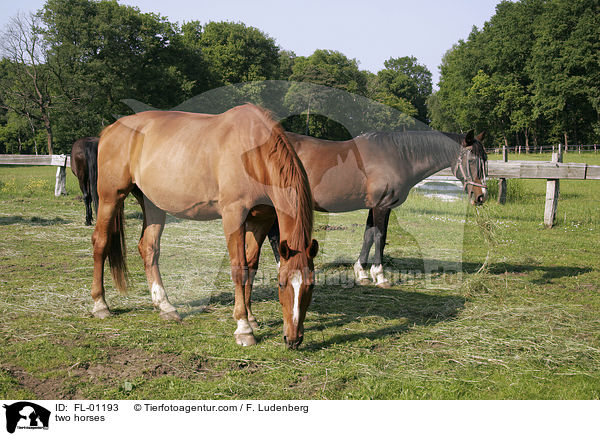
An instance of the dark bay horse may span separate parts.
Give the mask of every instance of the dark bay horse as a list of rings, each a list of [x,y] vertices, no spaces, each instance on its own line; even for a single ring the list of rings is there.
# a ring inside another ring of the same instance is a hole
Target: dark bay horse
[[[472,130],[466,134],[443,133],[431,131],[368,133],[347,141],[328,141],[289,132],[285,132],[305,167],[311,184],[316,210],[328,212],[343,212],[361,209],[369,209],[362,249],[354,268],[355,275],[361,284],[369,283],[365,269],[371,247],[375,244],[375,251],[370,273],[373,282],[381,287],[389,287],[389,282],[384,276],[382,262],[390,211],[405,201],[411,188],[424,179],[442,169],[450,167],[453,173],[462,183],[471,203],[477,205],[482,204],[487,199],[487,189],[485,184],[487,155],[481,142],[485,136],[483,132],[476,137]],[[274,247],[278,240],[277,230],[274,226],[268,234]]]
[[[282,260],[279,275],[279,299],[283,310],[284,340],[288,347],[296,348],[303,340],[303,322],[311,299],[314,282],[313,260],[318,250],[318,243],[311,239],[313,223],[313,202],[309,182],[303,166],[281,127],[267,112],[248,103],[218,115],[177,112],[148,111],[121,118],[102,132],[98,149],[98,184],[99,204],[97,221],[93,237],[94,271],[92,295],[95,302],[93,314],[102,319],[110,314],[104,296],[103,275],[105,258],[109,258],[114,283],[119,290],[126,288],[123,201],[131,191],[143,208],[143,229],[138,248],[143,259],[154,306],[159,309],[162,318],[180,320],[179,314],[168,300],[159,271],[160,238],[165,224],[166,213],[185,219],[206,220],[222,218],[235,286],[235,305],[233,315],[238,324],[234,334],[237,344],[251,345],[256,343],[253,332],[258,326],[251,310],[252,283],[258,266],[260,248],[277,215],[282,242],[277,247]]]
[[[79,139],[73,144],[71,152],[71,169],[73,173],[78,179],[80,188],[83,194],[83,198],[85,206],[86,214],[85,225],[92,225],[92,202],[97,214],[98,206],[98,197],[96,185],[97,181],[97,150],[99,137],[88,137]]]

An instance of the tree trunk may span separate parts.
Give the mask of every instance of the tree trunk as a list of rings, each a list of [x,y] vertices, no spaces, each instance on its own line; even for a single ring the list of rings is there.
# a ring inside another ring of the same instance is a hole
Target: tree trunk
[[[47,142],[47,146],[48,154],[51,155],[53,154],[53,137],[51,125],[50,120],[48,114],[44,113],[42,114],[43,118],[44,124],[46,130]]]
[[[564,134],[564,138],[565,152],[569,151],[568,150],[568,144],[567,133],[565,130]]]

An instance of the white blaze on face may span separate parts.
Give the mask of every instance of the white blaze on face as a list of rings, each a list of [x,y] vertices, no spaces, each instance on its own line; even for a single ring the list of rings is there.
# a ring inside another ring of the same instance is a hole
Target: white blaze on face
[[[297,270],[292,273],[290,281],[294,291],[293,317],[292,318],[294,323],[297,324],[299,320],[299,299],[300,287],[302,283],[302,275],[300,271]]]

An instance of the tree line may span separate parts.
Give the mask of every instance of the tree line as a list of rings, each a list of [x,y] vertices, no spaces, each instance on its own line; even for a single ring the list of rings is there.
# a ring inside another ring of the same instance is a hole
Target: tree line
[[[598,144],[600,136],[600,2],[596,0],[523,0],[518,2],[503,1],[497,5],[495,15],[480,29],[474,28],[466,41],[461,40],[446,53],[440,67],[441,75],[439,90],[429,97],[428,104],[431,126],[437,129],[455,131],[473,127],[490,132],[496,143],[528,149],[547,144]]]
[[[0,36],[0,153],[66,153],[76,138],[95,135],[121,115],[132,112],[121,100],[134,99],[160,109],[170,109],[198,94],[226,85],[265,80],[289,80],[333,87],[385,104],[403,114],[403,124],[409,118],[444,131],[487,130],[489,142],[528,147],[556,142],[597,143],[600,136],[600,59],[600,13],[598,0],[527,0],[499,3],[494,16],[480,29],[474,28],[466,41],[461,40],[442,57],[439,90],[432,92],[432,73],[413,56],[391,57],[376,74],[360,69],[358,62],[337,51],[319,49],[309,56],[300,56],[277,45],[274,39],[260,30],[241,23],[188,21],[182,24],[170,22],[166,17],[121,4],[114,0],[47,0],[40,11],[13,17]],[[348,139],[348,130],[322,115],[300,107],[303,113],[283,121],[286,129],[328,139]]]
[[[170,109],[192,97],[221,86],[243,82],[267,80],[286,80],[305,81],[334,87],[381,101],[425,122],[427,114],[425,102],[431,91],[431,73],[413,57],[390,58],[378,74],[360,70],[358,62],[337,51],[317,50],[308,57],[299,56],[278,46],[275,40],[260,30],[241,23],[188,21],[182,24],[171,22],[165,17],[120,4],[113,0],[48,0],[39,12],[15,16],[4,31],[0,43],[2,58],[0,62],[0,153],[67,153],[73,141],[80,137],[99,134],[103,127],[114,122],[117,116],[132,112],[121,100],[134,99],[160,109]],[[316,114],[307,123],[302,116],[287,120],[288,128],[321,137],[343,140],[347,133],[340,126]]]

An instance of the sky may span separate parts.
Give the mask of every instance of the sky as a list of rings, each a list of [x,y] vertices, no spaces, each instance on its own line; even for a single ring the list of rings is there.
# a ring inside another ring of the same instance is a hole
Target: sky
[[[360,69],[376,72],[384,68],[384,61],[391,57],[414,56],[433,73],[434,88],[439,79],[439,67],[442,57],[458,40],[467,38],[473,26],[480,28],[495,12],[495,5],[501,0],[427,0],[417,1],[367,0],[325,1],[313,0],[291,1],[259,0],[119,0],[120,3],[137,7],[143,12],[159,13],[174,22],[197,20],[203,23],[210,21],[234,21],[258,28],[273,38],[281,48],[292,51],[298,56],[308,56],[318,48],[338,51],[358,61]],[[20,12],[36,11],[42,7],[46,0],[0,0],[0,28],[4,27],[10,18]]]

